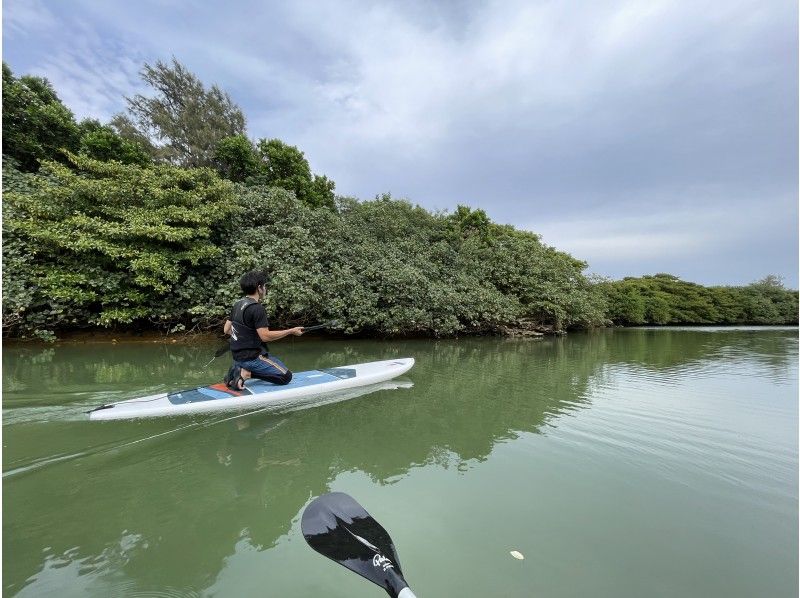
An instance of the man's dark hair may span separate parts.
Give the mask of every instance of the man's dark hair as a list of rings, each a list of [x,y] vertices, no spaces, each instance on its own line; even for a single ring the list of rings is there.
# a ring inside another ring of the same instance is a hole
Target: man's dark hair
[[[247,295],[252,295],[257,291],[257,287],[268,283],[268,276],[264,271],[258,270],[254,270],[244,274],[240,280],[240,286],[243,293]]]

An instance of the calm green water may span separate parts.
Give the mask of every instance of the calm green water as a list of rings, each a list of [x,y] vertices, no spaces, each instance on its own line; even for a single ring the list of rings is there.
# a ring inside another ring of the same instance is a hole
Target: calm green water
[[[295,371],[410,355],[418,364],[403,378],[414,387],[378,391],[337,403],[294,412],[126,422],[85,422],[81,412],[99,403],[212,382],[225,372],[223,358],[201,372],[215,345],[106,344],[35,347],[5,346],[3,352],[3,595],[9,596],[382,596],[382,590],[309,550],[300,533],[299,517],[311,498],[331,490],[348,492],[392,534],[408,581],[419,596],[795,597],[798,591],[798,330],[640,329],[598,332],[542,341],[478,340],[392,342],[283,340],[273,348]],[[511,549],[525,554],[522,561],[510,557]]]

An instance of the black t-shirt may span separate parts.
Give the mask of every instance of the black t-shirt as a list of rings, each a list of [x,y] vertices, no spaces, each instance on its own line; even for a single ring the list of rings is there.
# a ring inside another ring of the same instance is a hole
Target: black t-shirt
[[[248,306],[244,311],[242,316],[242,320],[245,326],[253,329],[264,328],[268,328],[269,326],[267,314],[262,304],[255,303]],[[235,361],[244,361],[254,359],[262,353],[262,349],[244,349],[236,351],[232,351],[232,356]],[[266,344],[262,344],[266,350]]]

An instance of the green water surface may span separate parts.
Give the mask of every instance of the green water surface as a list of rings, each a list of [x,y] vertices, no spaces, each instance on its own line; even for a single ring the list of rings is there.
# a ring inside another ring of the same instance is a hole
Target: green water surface
[[[536,340],[369,341],[289,339],[275,343],[273,350],[295,371],[399,357],[415,356],[417,365],[400,380],[405,388],[383,389],[306,410],[116,422],[88,422],[83,412],[97,404],[215,382],[227,369],[224,357],[202,371],[216,344],[105,343],[40,346],[6,344],[3,349],[3,596],[288,596],[364,597],[385,595],[380,588],[311,551],[302,538],[299,522],[305,504],[331,490],[349,492],[391,533],[407,579],[419,598],[509,596],[576,597],[795,597],[798,592],[798,339],[797,329],[629,329],[570,334],[567,338]]]

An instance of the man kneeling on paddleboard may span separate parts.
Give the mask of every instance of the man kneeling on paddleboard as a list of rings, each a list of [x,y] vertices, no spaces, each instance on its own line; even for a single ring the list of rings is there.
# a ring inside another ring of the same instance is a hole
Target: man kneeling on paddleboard
[[[232,389],[243,390],[245,380],[252,377],[283,385],[291,381],[292,373],[280,360],[269,354],[266,342],[275,341],[289,335],[301,336],[304,328],[298,327],[282,330],[269,330],[267,314],[261,302],[266,295],[267,275],[261,271],[254,270],[244,274],[240,280],[241,289],[245,296],[234,304],[229,318],[224,322],[224,333],[230,336],[230,347],[234,363],[225,378],[225,383]]]

